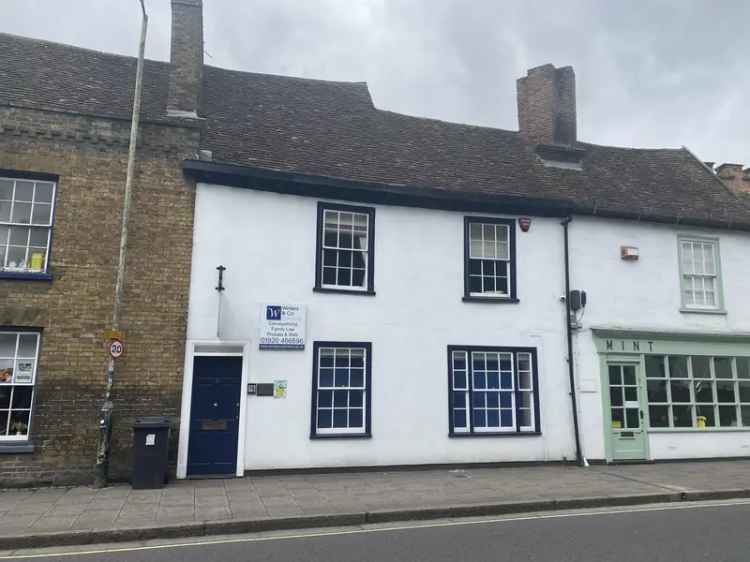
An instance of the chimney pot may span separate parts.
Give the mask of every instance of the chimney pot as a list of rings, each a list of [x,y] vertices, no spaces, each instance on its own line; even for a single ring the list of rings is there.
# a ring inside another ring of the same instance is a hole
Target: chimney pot
[[[527,76],[517,79],[517,97],[520,135],[529,142],[536,144],[574,145],[577,141],[577,128],[574,69],[570,66],[556,68],[551,63],[527,70]]]
[[[171,0],[172,17],[169,86],[167,106],[167,113],[174,116],[197,117],[200,106],[200,102],[203,76],[203,9],[202,0]]]

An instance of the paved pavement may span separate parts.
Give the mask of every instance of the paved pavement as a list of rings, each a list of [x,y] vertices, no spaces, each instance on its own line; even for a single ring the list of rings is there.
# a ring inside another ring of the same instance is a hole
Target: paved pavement
[[[669,504],[498,517],[375,525],[330,529],[320,529],[112,545],[92,545],[0,553],[0,560],[21,560],[25,556],[45,562],[223,562],[229,560],[241,562],[283,562],[294,561],[317,562],[443,562],[465,560],[476,562],[515,562],[523,559],[541,562],[665,562],[746,561],[748,549],[747,521],[750,517],[750,500]]]
[[[161,490],[134,490],[123,484],[100,490],[84,487],[0,491],[0,548],[34,544],[81,543],[105,540],[128,540],[169,536],[183,536],[386,521],[581,507],[618,503],[639,503],[711,497],[750,497],[750,460],[671,463],[634,465],[578,467],[555,465],[454,470],[433,470],[260,476],[222,480],[178,481]]]

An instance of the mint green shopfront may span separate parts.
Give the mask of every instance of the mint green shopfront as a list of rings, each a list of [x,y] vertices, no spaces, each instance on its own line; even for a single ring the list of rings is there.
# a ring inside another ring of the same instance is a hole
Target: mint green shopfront
[[[653,332],[601,329],[592,329],[600,367],[601,399],[605,455],[607,462],[672,459],[690,459],[750,456],[750,334],[669,332]]]

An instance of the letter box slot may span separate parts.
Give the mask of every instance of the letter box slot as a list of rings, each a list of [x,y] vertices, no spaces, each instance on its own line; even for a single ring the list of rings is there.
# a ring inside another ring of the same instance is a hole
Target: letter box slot
[[[201,424],[201,429],[204,431],[227,431],[227,420],[203,420]]]

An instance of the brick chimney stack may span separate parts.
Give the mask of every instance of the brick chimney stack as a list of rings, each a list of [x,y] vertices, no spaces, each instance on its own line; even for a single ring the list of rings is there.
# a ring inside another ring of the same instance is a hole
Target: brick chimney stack
[[[743,169],[743,164],[725,163],[716,167],[716,172],[718,176],[730,189],[736,193],[750,193],[750,167]]]
[[[197,117],[200,104],[203,69],[203,9],[202,0],[171,0],[172,13],[170,70],[167,112],[171,116]]]
[[[527,76],[517,80],[517,97],[520,135],[529,142],[535,144],[572,146],[577,142],[576,119],[575,76],[572,66],[556,68],[551,63],[528,70]]]

